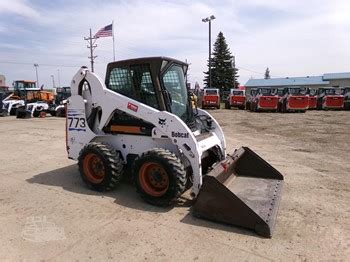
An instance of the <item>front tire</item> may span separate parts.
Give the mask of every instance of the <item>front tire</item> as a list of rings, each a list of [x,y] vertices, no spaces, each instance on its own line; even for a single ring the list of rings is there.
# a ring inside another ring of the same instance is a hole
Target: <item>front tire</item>
[[[133,178],[138,194],[147,202],[156,206],[168,206],[184,192],[187,180],[186,172],[182,163],[174,154],[167,150],[160,148],[156,148],[142,154],[142,155],[137,158],[133,164],[132,169]]]
[[[91,189],[102,192],[111,190],[116,187],[119,183],[122,177],[123,173],[123,165],[122,160],[119,153],[117,152],[109,145],[97,142],[91,142],[83,148],[81,152],[78,160],[79,170],[82,178],[86,185]]]

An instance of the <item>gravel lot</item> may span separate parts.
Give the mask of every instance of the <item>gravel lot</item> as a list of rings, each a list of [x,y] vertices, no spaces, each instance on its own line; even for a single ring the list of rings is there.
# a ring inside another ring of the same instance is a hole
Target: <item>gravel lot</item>
[[[193,218],[186,202],[167,209],[156,208],[145,203],[139,198],[130,184],[123,183],[115,191],[102,194],[87,190],[79,176],[76,162],[67,159],[65,148],[65,120],[56,118],[20,120],[13,117],[0,118],[0,173],[2,181],[0,185],[0,260],[24,260],[28,261],[49,260],[123,260],[176,261],[183,260],[216,261],[313,260],[350,260],[350,112],[328,112],[311,111],[304,114],[284,114],[254,113],[236,110],[212,110],[211,112],[222,124],[230,150],[246,144],[285,175],[285,186],[275,231],[272,239],[260,238],[250,231]]]

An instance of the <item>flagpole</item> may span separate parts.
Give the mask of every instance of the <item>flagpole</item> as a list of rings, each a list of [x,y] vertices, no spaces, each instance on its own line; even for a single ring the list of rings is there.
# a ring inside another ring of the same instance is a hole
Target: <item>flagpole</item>
[[[115,61],[115,45],[114,30],[114,20],[112,20],[112,30],[113,44],[113,61]]]

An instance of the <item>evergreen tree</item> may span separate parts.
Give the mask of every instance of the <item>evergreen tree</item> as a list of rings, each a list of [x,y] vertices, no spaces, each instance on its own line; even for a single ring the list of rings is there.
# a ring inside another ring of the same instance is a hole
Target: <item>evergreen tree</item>
[[[232,68],[235,66],[229,61],[233,61],[233,56],[226,42],[226,39],[221,31],[218,35],[216,40],[214,44],[214,48],[211,61],[212,67],[211,66],[212,85],[211,87],[219,88],[221,93],[223,91],[227,91],[231,88],[238,88],[239,84],[237,80],[239,76],[237,68]],[[208,67],[208,71],[203,73],[206,75],[204,80],[206,87],[209,87],[209,60],[207,64]]]
[[[270,75],[270,71],[268,67],[267,67],[264,75],[264,79],[270,79],[271,78]]]

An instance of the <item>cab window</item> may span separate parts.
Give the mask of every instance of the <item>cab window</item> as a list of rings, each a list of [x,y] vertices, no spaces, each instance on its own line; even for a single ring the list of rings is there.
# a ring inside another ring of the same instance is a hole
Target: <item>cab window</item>
[[[134,65],[130,67],[121,67],[113,68],[110,74],[107,88],[113,91],[121,94],[157,109],[160,107],[158,102],[154,84],[152,80],[150,69],[148,64],[144,64],[142,65]]]

